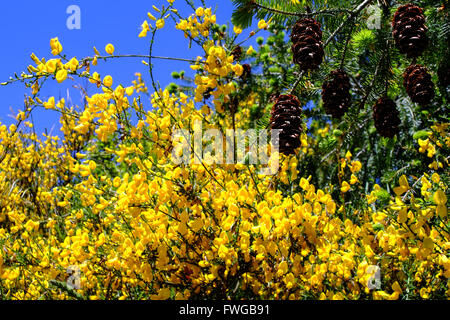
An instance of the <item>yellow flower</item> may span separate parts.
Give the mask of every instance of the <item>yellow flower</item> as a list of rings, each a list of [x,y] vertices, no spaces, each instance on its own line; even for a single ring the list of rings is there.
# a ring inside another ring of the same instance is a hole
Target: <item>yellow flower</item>
[[[115,50],[114,46],[110,43],[106,45],[105,50],[108,54],[113,55]]]
[[[424,153],[427,149],[429,143],[429,139],[427,138],[426,140],[418,139],[419,148],[419,152],[422,153]]]
[[[202,7],[198,7],[196,10],[196,15],[200,17],[204,15],[204,9]]]
[[[51,53],[55,56],[61,53],[63,49],[61,43],[59,41],[58,37],[57,37],[50,39],[50,45],[52,50]]]
[[[348,192],[350,188],[350,185],[347,183],[349,182],[343,181],[341,188],[341,191],[344,193]]]
[[[420,139],[418,139],[419,148],[419,152],[422,153],[427,152],[427,156],[430,158],[432,158],[436,152],[435,146],[430,142],[429,138],[428,138],[424,140]]]
[[[177,24],[176,28],[180,30],[184,30],[183,31],[187,29],[188,27],[188,22],[186,20],[182,20]]]
[[[444,192],[440,189],[439,189],[434,193],[433,198],[434,201],[437,205],[436,212],[443,220],[447,215],[447,208],[446,204],[447,202],[447,198]]]
[[[444,192],[440,189],[434,193],[433,198],[434,202],[438,205],[445,205],[447,202],[447,198]]]
[[[62,83],[63,81],[67,79],[67,74],[68,76],[67,70],[63,69],[60,69],[56,74],[56,79],[58,83]]]
[[[236,26],[234,26],[233,30],[235,34],[239,35],[240,34],[242,33],[242,29]]]
[[[258,28],[260,29],[264,29],[268,27],[268,25],[264,19],[261,19],[258,23]]]
[[[360,171],[362,167],[362,165],[360,161],[353,161],[352,160],[350,169],[352,173],[356,173]]]
[[[236,65],[232,67],[233,72],[237,75],[235,76],[241,76],[243,73],[243,68],[240,64],[236,64]]]
[[[310,185],[308,180],[304,178],[301,178],[300,181],[300,186],[303,190],[307,191],[305,190],[308,190]]]
[[[45,66],[47,70],[47,72],[52,73],[54,73],[56,70],[58,65],[59,59],[50,59],[52,60],[48,60]]]
[[[398,187],[394,187],[394,190],[395,194],[399,196],[406,192],[406,191],[410,189],[407,179],[405,175],[402,175],[399,180],[400,186]]]
[[[156,25],[157,29],[162,29],[165,25],[165,21],[164,19],[160,19],[156,21]]]
[[[142,38],[147,36],[148,31],[150,31],[150,27],[147,20],[145,20],[141,26],[142,30],[139,35],[138,37]]]
[[[253,47],[251,46],[250,46],[247,51],[246,54],[249,55],[253,54],[255,51]]]
[[[78,69],[79,65],[79,61],[75,58],[72,58],[66,65],[69,70],[70,68],[70,71],[74,72]]]
[[[147,14],[150,20],[152,20],[156,21],[157,20],[149,11]]]
[[[407,208],[405,207],[406,208],[402,208],[398,214],[397,221],[401,224],[406,222],[407,220]]]
[[[433,173],[431,178],[434,183],[439,183],[440,179],[439,175],[437,173]]]
[[[107,75],[103,80],[103,84],[107,87],[111,87],[113,83],[113,80],[111,76]]]
[[[353,155],[351,155],[353,154],[349,151],[348,150],[345,156],[346,159],[350,162]]]
[[[357,183],[358,182],[359,182],[358,178],[353,174],[352,173],[350,180],[350,184],[352,184],[352,185]]]
[[[43,106],[47,109],[51,109],[55,107],[55,99],[54,97],[50,97],[48,101],[43,103]]]

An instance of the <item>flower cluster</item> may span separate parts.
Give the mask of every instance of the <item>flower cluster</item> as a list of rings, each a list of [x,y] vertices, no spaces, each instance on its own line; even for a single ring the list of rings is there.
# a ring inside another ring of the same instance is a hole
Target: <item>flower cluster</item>
[[[341,299],[400,299],[449,297],[450,261],[450,236],[447,198],[449,178],[438,170],[449,166],[443,150],[449,147],[448,124],[435,124],[432,135],[419,141],[418,157],[425,153],[436,161],[418,175],[401,175],[392,190],[383,188],[384,183],[365,179],[364,165],[354,149],[334,152],[336,163],[325,156],[314,160],[335,173],[338,183],[319,183],[317,177],[305,176],[301,166],[321,148],[335,143],[339,132],[330,133],[333,123],[320,128],[314,124],[301,137],[299,152],[288,156],[280,155],[280,170],[272,176],[258,174],[261,165],[241,163],[221,165],[210,161],[196,161],[194,154],[187,164],[173,164],[174,129],[185,129],[192,134],[200,121],[204,130],[220,127],[248,128],[255,105],[266,103],[256,92],[246,92],[232,109],[243,68],[234,58],[228,45],[210,38],[216,18],[211,9],[198,8],[191,16],[178,22],[176,28],[201,43],[206,56],[193,62],[192,90],[170,92],[157,87],[151,94],[143,76],[138,73],[132,83],[125,85],[115,83],[112,77],[91,70],[102,56],[97,50],[95,56],[79,60],[61,55],[62,46],[56,38],[51,40],[51,54],[58,57],[47,61],[32,55],[34,63],[23,76],[32,89],[24,110],[17,113],[17,125],[0,125],[0,293],[4,299]],[[79,106],[54,97],[40,100],[39,92],[44,80],[53,77],[58,83],[70,80],[68,76],[87,79],[97,85],[96,92],[85,96],[85,103]],[[32,109],[60,113],[61,136],[37,135],[29,118]],[[159,19],[150,14],[148,19],[156,21],[156,29],[145,23],[141,37],[165,26],[166,14],[178,14],[169,0],[170,8],[154,9],[162,15]],[[377,267],[381,273],[380,285],[375,288],[370,285]],[[114,57],[115,47],[110,43],[104,48],[110,59]],[[69,283],[74,269],[78,270],[78,284]],[[148,95],[150,103],[147,107],[141,98]],[[213,102],[206,102],[207,93],[213,96]],[[355,201],[356,205],[345,201],[350,197]],[[260,29],[268,24],[260,22]]]

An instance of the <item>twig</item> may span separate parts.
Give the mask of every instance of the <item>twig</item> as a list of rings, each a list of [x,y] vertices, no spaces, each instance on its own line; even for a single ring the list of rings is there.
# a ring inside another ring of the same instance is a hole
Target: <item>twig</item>
[[[301,71],[298,78],[294,84],[292,89],[290,90],[289,94],[292,95],[294,91],[295,91],[297,87],[300,83],[303,77],[304,71]]]
[[[371,82],[369,87],[368,87],[367,91],[360,104],[360,109],[363,108],[372,90],[377,76],[379,71],[380,64],[378,64],[375,71],[374,76]]]
[[[134,54],[131,54],[127,55],[121,55],[101,56],[97,56],[97,59],[102,59],[104,60],[114,58],[135,58],[156,59],[160,59],[167,60],[180,61],[193,63],[197,63],[198,61],[190,59],[186,59],[170,57],[157,56],[143,55]],[[93,57],[89,57],[82,60],[82,62],[88,61],[92,61],[94,59]]]
[[[374,0],[366,0],[363,2],[351,12],[350,17],[341,23],[341,24],[330,36],[326,41],[324,44],[324,47],[326,47],[335,36],[337,33],[341,31],[348,22],[353,20],[356,16],[358,16],[361,11]]]
[[[345,45],[344,50],[342,55],[342,59],[340,64],[340,68],[342,71],[345,62],[345,58],[347,53],[349,44],[351,39],[352,32],[354,28],[354,24],[353,23],[349,31],[347,39]]]
[[[254,1],[253,0],[253,4],[257,7],[274,13],[285,15],[300,17],[309,17],[317,15],[326,14],[332,14],[345,12],[346,13],[351,13],[353,12],[347,9],[330,9],[320,10],[315,12],[305,13],[299,13],[283,11],[281,10],[269,7],[259,4]]]

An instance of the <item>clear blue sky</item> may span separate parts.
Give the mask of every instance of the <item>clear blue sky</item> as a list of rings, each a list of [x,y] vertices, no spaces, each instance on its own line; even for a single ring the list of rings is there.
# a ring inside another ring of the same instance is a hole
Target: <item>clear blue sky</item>
[[[113,43],[116,49],[116,54],[148,54],[148,38],[138,38],[141,23],[147,18],[147,12],[152,11],[152,4],[161,7],[167,0],[125,1],[99,0],[46,0],[34,1],[0,1],[0,25],[2,44],[0,55],[0,82],[7,81],[16,71],[19,75],[32,62],[29,55],[33,52],[39,57],[51,58],[49,42],[51,38],[58,37],[63,46],[64,52],[69,57],[75,56],[80,59],[87,56],[93,56],[93,45],[103,53],[106,43]],[[173,22],[169,19],[167,25],[158,33],[154,53],[156,55],[189,58],[195,57],[201,52],[197,49],[189,50],[182,32],[174,29]],[[102,75],[110,74],[114,79],[114,83],[129,85],[134,78],[134,72],[141,72],[144,76],[148,74],[140,59],[127,59],[102,62],[94,69]],[[31,92],[20,82],[5,87],[0,85],[0,121],[4,124],[13,123],[10,109],[23,109],[24,92]],[[164,87],[172,81],[170,73],[175,70],[189,69],[188,63],[159,60],[154,62],[156,78]],[[54,135],[59,131],[58,113],[39,111],[33,114],[36,128],[39,133],[45,128],[50,129],[54,126]],[[207,5],[217,9],[218,24],[229,24],[233,8],[231,0],[206,0]],[[81,30],[69,30],[66,26],[68,15],[65,10],[71,5],[78,5],[81,10]],[[66,87],[59,85],[51,79],[46,84],[40,99],[45,99],[51,96],[66,97]],[[184,0],[175,0],[175,5],[185,17],[193,11],[186,5]],[[96,93],[96,88],[91,84],[89,94]],[[198,6],[201,1],[195,1]],[[244,32],[241,37],[249,33]]]

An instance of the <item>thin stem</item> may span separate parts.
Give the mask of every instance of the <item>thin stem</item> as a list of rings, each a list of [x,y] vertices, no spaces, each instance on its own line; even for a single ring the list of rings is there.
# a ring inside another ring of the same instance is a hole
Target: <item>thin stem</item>
[[[363,2],[351,12],[350,17],[341,23],[341,24],[330,36],[326,41],[324,44],[324,47],[326,47],[335,36],[337,33],[341,31],[348,22],[353,20],[356,16],[358,16],[361,11],[374,0],[366,0]]]
[[[345,61],[346,53],[347,53],[353,29],[354,29],[354,25],[353,23],[349,31],[346,42],[344,49],[344,51],[342,55],[342,59],[340,64],[340,68],[342,71]]]
[[[387,97],[389,85],[390,64],[390,54],[389,56],[390,44],[388,39],[386,42],[386,50],[385,57],[386,61],[385,68],[385,73],[386,77],[385,82],[385,90],[384,95]]]
[[[156,56],[146,55],[130,54],[128,55],[121,55],[101,56],[97,56],[97,59],[101,59],[105,60],[113,58],[134,58],[155,59],[159,59],[176,61],[180,61],[192,63],[197,63],[198,61],[190,59],[177,58],[173,57]],[[90,57],[82,60],[82,62],[87,61],[91,61],[95,58]]]
[[[303,77],[304,71],[301,71],[298,78],[294,84],[292,89],[290,90],[289,94],[293,94],[293,93],[296,89],[300,83]]]
[[[145,55],[131,54],[126,55],[121,55],[101,56],[97,56],[97,59],[108,60],[106,59],[125,58],[134,58],[153,59],[157,59],[177,61],[193,63],[204,63],[206,62],[189,59],[177,58],[173,57],[155,56]],[[38,76],[27,75],[22,77],[3,82],[0,84],[5,86],[11,84],[15,82],[36,78]],[[89,57],[82,59],[80,65],[81,65],[85,62],[89,62],[93,61],[95,57]],[[44,76],[50,76],[53,74],[41,75]]]
[[[320,10],[315,12],[303,13],[289,12],[265,6],[254,1],[253,0],[253,4],[257,7],[274,13],[285,15],[300,17],[309,17],[317,15],[326,14],[332,14],[345,12],[346,13],[351,13],[351,11],[347,9],[330,9]]]
[[[360,105],[360,109],[364,106],[372,90],[377,76],[379,71],[380,65],[381,64],[378,64],[375,71],[373,78],[371,82],[363,99],[362,100]]]

